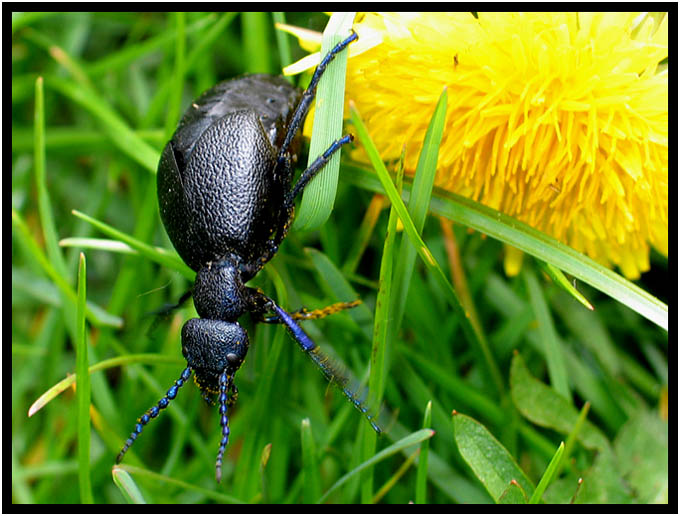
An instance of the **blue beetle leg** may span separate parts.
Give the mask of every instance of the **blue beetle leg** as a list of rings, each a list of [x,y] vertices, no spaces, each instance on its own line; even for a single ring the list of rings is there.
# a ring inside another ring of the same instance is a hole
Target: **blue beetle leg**
[[[302,329],[297,323],[291,315],[270,300],[272,310],[276,312],[281,321],[287,328],[294,339],[307,354],[322,372],[328,381],[337,385],[350,402],[363,414],[369,422],[376,433],[380,434],[382,431],[375,421],[374,415],[370,413],[363,400],[358,397],[348,386],[350,381],[346,374],[324,353],[321,350]]]
[[[279,163],[283,163],[289,147],[294,137],[302,123],[308,111],[315,96],[318,83],[326,67],[335,57],[341,51],[358,38],[357,34],[353,32],[350,36],[338,44],[325,56],[317,67],[315,71],[308,87],[303,94],[301,101],[298,105],[289,125],[284,141],[280,149],[277,161]]]
[[[353,308],[361,304],[362,300],[356,300],[351,302],[341,302],[335,303],[320,309],[310,310],[303,307],[293,312],[289,312],[289,315],[296,321],[302,320],[321,319],[342,310]],[[278,315],[271,315],[269,316],[261,316],[258,322],[261,322],[269,324],[281,324],[283,323],[281,319]]]
[[[216,479],[219,484],[221,482],[222,470],[222,462],[224,453],[229,437],[229,423],[227,413],[228,406],[230,406],[230,398],[228,394],[229,387],[233,386],[232,379],[225,370],[219,377],[219,384],[220,392],[218,397],[219,409],[221,416],[220,422],[222,430],[222,435],[216,461]]]
[[[120,463],[124,455],[142,431],[144,427],[151,419],[156,417],[160,411],[168,406],[170,401],[176,397],[178,390],[191,376],[191,367],[185,368],[180,377],[168,391],[164,397],[159,400],[158,404],[154,406],[139,418],[134,430],[126,441],[122,449],[119,453],[116,459],[116,463]]]
[[[349,134],[333,142],[327,150],[321,155],[316,158],[312,163],[301,175],[293,189],[287,194],[284,203],[287,206],[292,206],[295,198],[304,188],[326,164],[334,153],[340,149],[342,145],[346,144],[353,141],[353,136]]]

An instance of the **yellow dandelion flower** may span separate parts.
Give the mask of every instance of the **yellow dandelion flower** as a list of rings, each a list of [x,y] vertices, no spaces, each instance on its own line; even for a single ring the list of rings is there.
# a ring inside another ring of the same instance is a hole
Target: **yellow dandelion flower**
[[[632,13],[479,13],[478,19],[468,13],[385,13],[360,15],[354,25],[361,41],[363,32],[371,42],[349,56],[345,94],[355,102],[383,159],[396,159],[406,143],[406,170],[413,173],[431,114],[444,86],[448,87],[448,108],[445,131],[440,150],[436,185],[471,198],[517,218],[609,266],[617,265],[627,278],[636,278],[649,267],[649,244],[668,255],[668,72],[658,63],[668,56],[668,15],[661,19]],[[508,258],[517,259],[518,253],[508,253]]]

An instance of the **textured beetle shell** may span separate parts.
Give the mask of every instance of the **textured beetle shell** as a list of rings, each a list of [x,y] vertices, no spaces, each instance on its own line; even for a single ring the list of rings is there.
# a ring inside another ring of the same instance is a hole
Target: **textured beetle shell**
[[[278,76],[252,75],[221,83],[202,95],[185,113],[172,139],[164,148],[159,165],[157,180],[160,214],[171,241],[182,258],[192,269],[198,270],[209,262],[218,260],[231,253],[237,254],[245,263],[251,263],[263,254],[275,223],[279,219],[284,194],[289,188],[290,178],[275,176],[276,157],[290,118],[302,92]]]

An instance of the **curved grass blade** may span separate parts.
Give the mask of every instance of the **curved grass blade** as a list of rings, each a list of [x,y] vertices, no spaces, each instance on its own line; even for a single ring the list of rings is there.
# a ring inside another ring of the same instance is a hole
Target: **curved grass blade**
[[[124,68],[128,67],[136,60],[160,50],[166,49],[179,35],[176,31],[163,30],[158,36],[149,37],[141,42],[126,45],[119,51],[110,53],[94,62],[85,66],[86,73],[92,78]],[[236,13],[225,13],[220,20],[215,21],[217,15],[212,13],[186,27],[185,33],[187,36],[197,32],[202,32],[206,26],[210,26],[209,31],[213,31],[216,24],[228,24],[234,17]],[[206,48],[195,49],[193,54]]]
[[[59,247],[77,247],[85,249],[91,249],[110,252],[114,252],[123,254],[138,255],[138,251],[127,244],[120,241],[115,240],[91,238],[74,237],[70,237],[59,240]]]
[[[603,292],[668,331],[668,306],[633,283],[574,249],[514,218],[467,198],[435,187],[430,206],[431,212],[445,217],[518,248],[527,253],[548,263]],[[344,180],[374,192],[385,193],[385,188],[378,177],[372,172],[362,168],[344,164],[347,173],[343,175]],[[403,198],[408,199],[410,194],[411,186],[405,182]]]
[[[100,121],[105,131],[115,146],[151,173],[155,174],[158,164],[159,152],[153,148],[135,133],[102,98],[89,88],[84,88],[75,82],[54,76],[50,76],[46,81],[46,85],[60,93],[78,104]]]
[[[341,137],[343,116],[347,50],[346,48],[329,64],[319,82],[314,106],[314,117],[312,138],[310,144],[308,166],[336,140]],[[337,188],[341,151],[335,153],[327,164],[305,188],[300,206],[293,225],[296,230],[307,230],[319,228],[328,218],[333,207]],[[349,35],[355,13],[334,13],[329,20],[322,39],[322,55],[326,55],[334,46]]]
[[[182,359],[174,357],[149,353],[150,354],[140,354],[120,356],[102,361],[89,367],[88,372],[90,375],[98,371],[122,365],[137,363],[162,364],[168,364],[185,365],[186,362]],[[76,383],[76,375],[70,375],[51,387],[36,400],[31,406],[28,411],[28,417],[32,416],[58,395],[63,392]]]
[[[156,473],[146,469],[125,464],[120,464],[113,467],[112,472],[113,475],[119,475],[124,472],[128,474],[139,475],[155,482],[163,482],[172,486],[178,487],[185,491],[198,493],[206,497],[211,500],[218,502],[230,504],[245,504],[246,502],[235,497],[188,483],[177,479]]]
[[[435,432],[430,429],[421,429],[407,436],[381,451],[368,460],[364,462],[351,471],[346,474],[333,484],[317,502],[320,503],[327,499],[332,493],[356,475],[366,468],[383,460],[407,448],[433,436]]]
[[[428,213],[439,153],[447,110],[448,95],[446,87],[444,87],[433,112],[420,152],[408,205],[408,211],[418,235],[422,233],[426,218]],[[416,244],[408,238],[402,238],[394,274],[394,287],[390,302],[393,321],[388,328],[388,341],[394,341],[396,334],[400,329],[409,288],[416,258]]]
[[[421,443],[420,452],[417,469],[415,503],[420,504],[426,504],[427,484],[428,466],[429,444],[430,440],[426,440]],[[423,418],[423,426],[426,428],[431,426],[432,401],[430,400],[426,406]]]
[[[151,246],[112,227],[77,210],[72,210],[73,215],[91,224],[104,233],[127,244],[134,249],[147,258],[164,266],[176,270],[188,279],[193,281],[195,277],[195,273],[174,253],[161,248]]]
[[[571,399],[568,376],[560,340],[557,335],[546,301],[537,279],[533,272],[525,269],[523,273],[532,307],[538,324],[538,329],[544,346],[551,387],[566,399]]]
[[[350,109],[352,122],[381,182],[386,194],[395,208],[403,224],[405,232],[421,258],[424,264],[432,274],[435,280],[440,284],[449,304],[454,310],[461,321],[461,325],[468,341],[475,344],[484,356],[489,373],[496,385],[499,393],[503,394],[503,380],[484,335],[478,332],[472,324],[454,289],[422,239],[413,222],[382,161],[354,104],[350,100]]]
[[[33,238],[28,228],[18,212],[12,209],[12,224],[19,232],[15,235],[19,238],[33,258],[39,263],[45,273],[64,294],[66,299],[74,304],[77,302],[77,294],[72,288],[54,268]],[[100,308],[88,302],[86,313],[89,320],[96,326],[103,326],[122,327],[123,322],[121,318],[105,312]]]
[[[594,310],[593,306],[576,288],[566,277],[563,272],[551,264],[538,260],[537,261],[541,268],[553,281],[557,285],[590,310]]]

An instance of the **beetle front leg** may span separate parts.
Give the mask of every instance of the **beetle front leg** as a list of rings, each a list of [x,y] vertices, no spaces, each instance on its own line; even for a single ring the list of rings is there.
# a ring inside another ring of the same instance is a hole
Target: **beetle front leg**
[[[339,150],[344,145],[354,140],[353,135],[348,134],[333,142],[326,151],[315,159],[312,163],[301,175],[294,187],[286,196],[284,203],[284,207],[291,210],[296,197],[328,162],[334,153]]]

